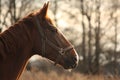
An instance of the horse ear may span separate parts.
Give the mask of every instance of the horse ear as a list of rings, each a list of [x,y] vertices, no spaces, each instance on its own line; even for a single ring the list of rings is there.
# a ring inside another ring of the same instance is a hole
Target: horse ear
[[[47,2],[47,4],[46,2],[41,10],[41,16],[44,17],[47,15],[48,8],[49,4],[49,2]]]

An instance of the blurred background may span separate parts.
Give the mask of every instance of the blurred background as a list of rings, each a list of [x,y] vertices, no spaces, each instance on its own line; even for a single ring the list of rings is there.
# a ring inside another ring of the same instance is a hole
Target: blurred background
[[[119,80],[120,70],[120,18],[120,0],[48,0],[50,1],[49,12],[50,16],[55,22],[57,26],[63,33],[67,38],[75,47],[80,57],[79,64],[76,69],[72,70],[72,72],[69,72],[58,66],[54,66],[52,62],[48,60],[37,55],[33,56],[29,61],[25,70],[22,75],[20,80],[115,80]],[[0,32],[1,32],[8,28],[17,21],[25,16],[32,11],[40,9],[47,0],[0,0]],[[100,74],[98,75],[95,74]]]

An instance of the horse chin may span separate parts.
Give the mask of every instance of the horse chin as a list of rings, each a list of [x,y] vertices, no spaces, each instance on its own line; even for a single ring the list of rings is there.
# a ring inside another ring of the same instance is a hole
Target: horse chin
[[[75,68],[76,67],[68,66],[64,66],[64,70],[65,69],[69,71]]]
[[[68,67],[65,66],[64,68],[64,66],[62,67],[68,71],[72,70],[73,68],[66,66]]]
[[[71,72],[73,68],[72,67],[67,65],[61,64],[57,63],[59,64],[54,65],[57,66],[61,67],[67,71]]]
[[[64,68],[70,70],[68,69],[73,69],[77,67],[78,63],[75,61],[76,62],[73,61],[65,60],[64,67],[63,65]]]
[[[65,65],[61,65],[65,70],[69,71],[69,72],[77,66],[77,64],[73,65],[63,64]]]
[[[64,57],[61,61],[59,60],[57,64],[58,65],[59,65],[65,69],[66,70],[70,71],[75,68],[77,67],[79,58],[77,57],[73,58],[75,57],[71,58],[71,59],[67,57],[68,58]]]
[[[72,72],[72,69],[67,69],[68,72]]]
[[[73,69],[65,69],[65,71],[70,72],[72,72]]]

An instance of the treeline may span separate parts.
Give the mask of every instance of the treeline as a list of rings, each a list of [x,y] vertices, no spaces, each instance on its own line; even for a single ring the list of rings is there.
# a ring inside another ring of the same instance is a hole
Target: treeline
[[[110,67],[112,66],[112,69],[115,74],[117,74],[119,70],[118,67],[120,65],[118,65],[120,57],[120,41],[119,43],[120,37],[120,33],[119,35],[120,28],[120,24],[118,23],[120,19],[119,16],[120,18],[119,12],[120,14],[120,8],[119,4],[120,0],[114,0],[116,1],[110,0],[51,0],[51,6],[50,8],[54,16],[54,20],[55,20],[57,26],[61,26],[63,25],[59,23],[61,19],[62,18],[57,15],[62,15],[68,24],[72,24],[70,25],[66,25],[69,26],[64,29],[62,29],[63,32],[70,40],[75,46],[76,49],[79,54],[80,58],[80,62],[78,67],[77,70],[78,71],[85,73],[90,73],[94,74],[99,73],[101,72],[101,68],[106,65],[110,63],[114,64],[106,67]],[[34,0],[0,0],[0,25],[0,30],[1,32],[3,28],[7,28],[18,20],[24,16],[29,12],[30,12],[34,9],[40,8],[35,4],[39,3],[40,6],[44,5],[41,3],[42,1],[35,2]],[[76,30],[72,28],[79,28],[80,30],[77,35],[76,32],[75,34]],[[71,38],[68,37],[70,36]],[[75,42],[77,41],[78,43]]]

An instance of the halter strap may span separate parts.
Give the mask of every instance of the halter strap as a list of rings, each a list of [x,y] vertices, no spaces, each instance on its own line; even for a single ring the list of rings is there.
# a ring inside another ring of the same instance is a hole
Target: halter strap
[[[45,40],[45,34],[41,26],[40,25],[39,20],[36,15],[35,17],[34,15],[34,18],[36,22],[36,24],[35,24],[37,27],[39,32],[42,37],[42,56],[45,56],[45,46],[46,40],[45,42],[46,38]]]

